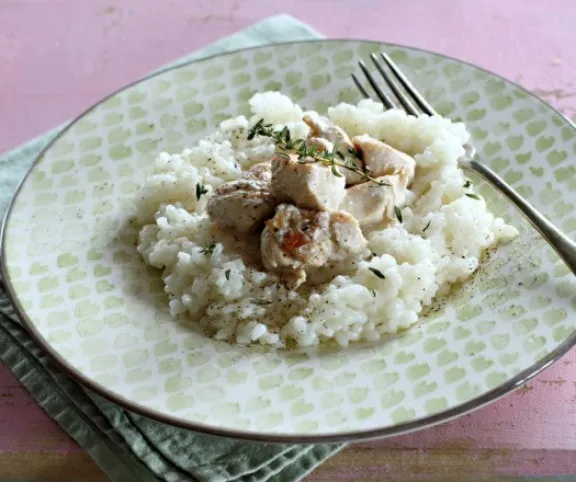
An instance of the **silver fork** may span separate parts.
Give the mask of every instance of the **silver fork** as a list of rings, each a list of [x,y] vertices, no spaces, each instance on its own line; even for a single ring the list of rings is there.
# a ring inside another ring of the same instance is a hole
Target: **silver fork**
[[[557,228],[489,167],[476,160],[476,149],[471,145],[466,143],[464,156],[459,160],[459,166],[463,169],[475,171],[508,198],[525,216],[555,250],[574,274],[576,274],[576,244]],[[432,116],[438,114],[416,89],[387,54],[380,52],[380,57],[387,66],[390,74],[381,64],[377,56],[373,53],[371,59],[387,85],[403,109],[410,115],[417,116],[421,114]],[[386,110],[397,108],[395,101],[379,86],[363,61],[359,61],[359,66]],[[356,75],[352,74],[353,81],[364,97],[369,98],[369,94],[359,81]]]

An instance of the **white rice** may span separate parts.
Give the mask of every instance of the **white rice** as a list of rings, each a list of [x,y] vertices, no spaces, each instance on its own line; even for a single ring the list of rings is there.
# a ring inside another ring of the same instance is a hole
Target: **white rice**
[[[469,136],[464,125],[439,117],[409,117],[401,111],[383,111],[381,104],[365,100],[356,105],[340,104],[328,109],[327,115],[351,135],[368,134],[414,156],[418,166],[407,204],[402,210],[403,222],[382,230],[365,233],[375,257],[362,263],[352,276],[338,276],[325,285],[298,293],[286,290],[274,276],[245,264],[238,254],[225,251],[217,241],[211,254],[202,251],[213,241],[210,222],[205,212],[206,201],[213,188],[238,176],[252,165],[269,159],[273,151],[270,141],[262,138],[246,140],[248,127],[260,118],[277,125],[288,125],[293,137],[305,137],[309,129],[301,120],[304,111],[287,97],[275,92],[255,94],[250,103],[253,115],[250,120],[242,116],[223,122],[215,133],[180,154],[161,153],[155,161],[155,170],[142,188],[139,215],[142,225],[138,249],[147,264],[161,269],[172,316],[197,323],[217,339],[244,344],[257,343],[278,346],[310,346],[333,339],[344,346],[353,341],[374,341],[385,335],[407,328],[418,320],[418,313],[437,296],[446,293],[452,283],[467,279],[477,268],[482,252],[497,243],[516,237],[517,230],[489,213],[483,200],[467,196],[474,188],[465,186],[466,178],[456,163]],[[204,183],[210,192],[196,200],[196,185]],[[386,278],[377,277],[369,268],[378,269]]]

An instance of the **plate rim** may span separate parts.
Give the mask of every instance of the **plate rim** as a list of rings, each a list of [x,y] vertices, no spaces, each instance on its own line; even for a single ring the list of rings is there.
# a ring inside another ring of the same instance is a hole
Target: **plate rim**
[[[561,343],[543,358],[499,385],[468,401],[446,410],[395,425],[386,427],[330,433],[308,434],[272,433],[225,428],[188,420],[144,406],[110,390],[71,365],[43,336],[28,317],[24,308],[20,303],[9,275],[6,257],[6,237],[7,227],[16,201],[24,184],[46,152],[80,120],[112,97],[134,86],[170,71],[217,58],[260,49],[303,44],[349,42],[368,44],[378,44],[382,49],[393,48],[402,48],[437,56],[463,64],[507,82],[559,115],[576,132],[576,123],[550,104],[519,84],[489,70],[458,58],[422,48],[406,45],[372,40],[348,38],[320,38],[271,43],[222,52],[198,58],[155,70],[151,73],[119,88],[93,104],[71,120],[39,153],[19,183],[8,205],[0,227],[0,282],[4,287],[8,298],[23,328],[40,348],[56,365],[65,374],[92,391],[125,409],[158,422],[200,433],[244,440],[273,443],[330,443],[351,442],[383,438],[410,433],[450,421],[494,402],[517,389],[554,363],[576,345],[576,329]]]

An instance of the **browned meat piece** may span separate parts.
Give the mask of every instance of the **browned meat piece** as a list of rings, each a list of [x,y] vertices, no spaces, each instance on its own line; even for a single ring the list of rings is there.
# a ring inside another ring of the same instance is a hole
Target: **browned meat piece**
[[[263,264],[266,270],[277,274],[290,289],[295,289],[305,282],[308,274],[325,268],[330,269],[333,265],[361,259],[366,255],[367,243],[356,220],[348,214],[340,212],[322,212],[298,208],[290,204],[281,204],[276,210],[275,216],[267,222],[261,237],[261,252]]]
[[[317,137],[309,137],[306,141],[307,147],[313,147],[322,153],[329,152],[333,151],[333,144],[328,140],[323,138]]]
[[[414,178],[416,163],[412,157],[368,135],[363,135],[359,136],[355,136],[352,140],[355,147],[361,154],[365,168],[369,170],[371,176],[376,177],[388,175],[397,175],[402,179],[404,187],[408,186]]]
[[[363,169],[362,161],[355,155],[355,148],[349,137],[343,129],[332,123],[329,119],[319,116],[313,116],[305,115],[302,120],[311,128],[309,142],[318,145],[318,139],[324,139],[330,142],[330,146],[327,150],[332,150],[334,145],[337,144],[337,149],[343,157],[351,159],[358,169]],[[352,171],[341,168],[340,170],[346,180],[346,185],[353,185],[363,182],[362,176]]]
[[[337,210],[345,195],[345,182],[344,177],[335,175],[330,168],[314,162],[304,163],[298,162],[298,156],[278,153],[272,161],[272,192],[278,202],[291,202],[302,208],[329,211]]]
[[[272,165],[271,161],[266,161],[254,165],[247,171],[242,175],[242,178],[245,179],[263,181],[269,183],[271,182],[272,174]]]
[[[353,216],[359,223],[362,228],[366,228],[379,223],[387,219],[392,220],[396,218],[395,211],[395,207],[400,207],[404,205],[405,201],[405,189],[401,181],[398,176],[383,176],[376,179],[387,184],[380,186],[372,182],[367,182],[351,187],[346,190],[346,195],[340,207],[341,211],[346,212]]]
[[[212,221],[222,228],[233,229],[242,233],[252,232],[259,228],[265,220],[273,215],[276,203],[272,194],[269,182],[250,179],[239,179],[221,185],[215,189],[214,194],[207,202],[207,212]]]

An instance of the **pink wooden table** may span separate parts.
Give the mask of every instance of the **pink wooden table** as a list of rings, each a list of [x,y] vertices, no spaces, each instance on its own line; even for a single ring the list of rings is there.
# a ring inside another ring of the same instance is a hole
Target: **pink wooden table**
[[[467,60],[522,83],[575,119],[576,115],[576,51],[575,45],[576,0],[411,0],[266,0],[0,0],[0,153],[72,117],[103,96],[168,61],[275,13],[291,13],[330,37],[365,38],[419,46]],[[576,474],[576,354],[574,350],[523,389],[483,409],[446,424],[411,435],[352,446],[329,461],[307,478],[311,481],[426,480],[501,480],[502,475],[525,476]],[[42,411],[6,369],[0,365],[0,478],[69,481],[106,480],[93,463]]]

